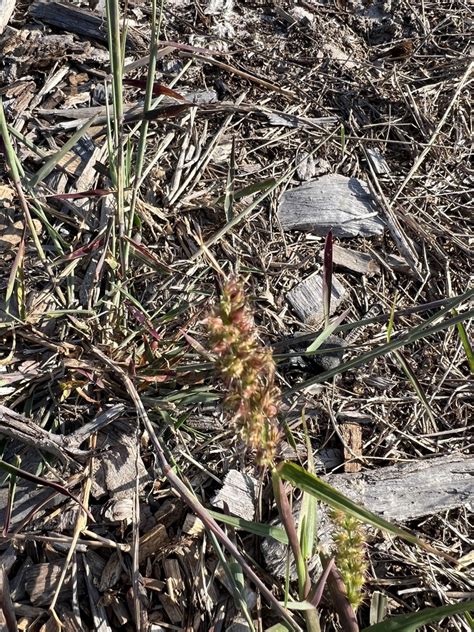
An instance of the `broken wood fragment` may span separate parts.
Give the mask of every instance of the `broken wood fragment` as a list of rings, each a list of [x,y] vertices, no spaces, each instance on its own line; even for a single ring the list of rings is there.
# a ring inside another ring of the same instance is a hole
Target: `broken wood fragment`
[[[9,438],[17,440],[24,444],[43,450],[58,457],[64,462],[72,458],[84,458],[88,455],[87,451],[78,449],[73,445],[68,444],[67,438],[65,436],[52,433],[45,430],[36,424],[30,419],[0,404],[0,434]]]
[[[13,13],[16,4],[16,0],[0,0],[0,34],[2,33],[10,18]]]
[[[48,606],[52,599],[62,572],[65,561],[59,562],[48,562],[36,564],[26,571],[26,578],[25,585],[26,591],[29,595],[32,604],[36,606]],[[62,599],[67,599],[71,597],[71,571],[68,569],[63,587],[61,593]]]
[[[195,514],[187,514],[182,527],[182,531],[186,534],[192,536],[197,536],[202,534],[204,530],[204,526],[201,520],[194,515]]]
[[[334,237],[340,238],[362,236],[366,237],[383,234],[384,225],[378,214],[374,199],[365,183],[355,178],[351,178],[338,174],[329,174],[285,192],[282,196],[278,212],[278,216],[283,228],[287,230],[299,230],[311,232],[320,236],[325,236],[332,229]]]
[[[339,425],[344,447],[344,471],[350,473],[360,472],[361,468],[361,463],[355,458],[362,456],[362,435],[361,426],[356,423],[344,422]]]
[[[342,267],[357,273],[363,274],[369,277],[380,273],[380,267],[374,259],[369,254],[363,253],[334,244],[333,247],[333,261],[334,265]]]
[[[173,600],[170,596],[163,592],[158,594],[158,598],[166,614],[170,620],[172,624],[177,625],[182,623],[183,619],[183,609],[181,605]]]
[[[288,293],[287,298],[299,318],[305,323],[316,326],[320,325],[324,319],[323,296],[323,279],[319,272],[311,275],[298,284]],[[345,297],[346,289],[335,275],[332,279],[331,296],[331,303],[330,314],[334,312]]]
[[[390,173],[390,169],[382,153],[376,148],[367,148],[366,150],[367,156],[374,170],[377,175],[387,175]]]
[[[360,472],[356,474],[333,474],[324,478],[327,482],[356,502],[388,520],[403,522],[428,515],[437,514],[472,502],[474,498],[474,456],[465,456],[461,454],[455,454],[443,457],[436,457],[408,463],[402,463],[374,470]]]
[[[114,505],[125,499],[134,499],[137,483],[139,491],[143,490],[144,486],[150,481],[150,477],[143,463],[138,447],[133,425],[126,420],[116,420],[113,426],[107,428],[107,432],[99,432],[97,440],[98,451],[101,451],[101,458],[94,460],[92,493],[94,497],[99,498],[106,496],[111,497]],[[121,513],[120,505],[117,510]]]
[[[169,540],[166,528],[162,524],[158,524],[139,538],[139,557],[140,563],[146,561],[149,557],[158,553],[165,543],[167,543]]]
[[[1,564],[0,566],[0,625],[2,630],[6,630],[9,632],[16,632],[18,630],[14,608],[11,597],[10,588],[7,571]]]
[[[93,39],[105,44],[107,43],[107,24],[103,16],[96,14],[89,10],[79,8],[67,2],[61,2],[54,0],[35,0],[29,10],[30,15],[37,20],[64,31],[74,33],[88,39]],[[126,45],[128,49],[145,49],[147,44],[143,37],[132,28],[127,28]]]
[[[236,470],[230,470],[224,480],[224,484],[212,501],[213,506],[223,510],[224,514],[230,511],[231,514],[250,521],[254,519],[255,507],[255,498],[257,481],[250,476]]]

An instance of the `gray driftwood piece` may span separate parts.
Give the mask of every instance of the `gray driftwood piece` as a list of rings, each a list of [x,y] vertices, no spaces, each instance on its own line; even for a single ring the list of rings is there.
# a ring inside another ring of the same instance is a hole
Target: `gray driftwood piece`
[[[353,500],[388,520],[402,522],[441,512],[474,502],[474,456],[465,456],[461,454],[455,454],[443,457],[437,457],[411,463],[405,463],[355,474],[333,474],[325,477],[326,481]]]
[[[387,175],[390,173],[390,169],[384,157],[380,151],[376,148],[367,148],[366,151],[369,160],[374,170],[377,175]]]
[[[254,519],[255,511],[255,505],[256,489],[258,485],[258,481],[254,478],[233,468],[227,474],[224,480],[224,484],[211,501],[213,506],[225,511],[229,511],[234,515],[250,521]]]
[[[334,236],[341,238],[348,237],[380,235],[384,230],[384,225],[377,213],[375,201],[365,183],[355,178],[349,178],[339,174],[329,174],[285,192],[281,198],[278,214],[282,227],[286,230],[296,229],[311,232],[317,235],[325,236],[331,228]]]
[[[10,18],[13,13],[16,4],[16,0],[0,0],[0,34],[2,33]]]
[[[354,501],[374,513],[394,523],[400,523],[464,506],[471,510],[474,503],[474,456],[455,453],[444,457],[437,457],[411,463],[399,464],[371,471],[323,476],[323,480]],[[265,539],[262,548],[267,564],[271,570],[283,576],[285,572],[285,564],[280,561],[286,559],[284,546],[271,539]],[[329,548],[331,544],[332,523],[328,517],[325,506],[320,506],[318,516],[318,537],[322,546]],[[299,511],[300,503],[295,503],[295,515]]]
[[[103,16],[96,14],[89,10],[79,8],[67,2],[61,2],[54,0],[36,0],[31,6],[29,10],[30,15],[36,19],[64,31],[75,33],[88,39],[93,39],[105,44],[107,43],[107,24]],[[126,44],[127,48],[136,49],[145,49],[147,44],[143,37],[133,29],[128,29],[126,40]]]
[[[41,459],[40,452],[44,452],[54,455],[64,461],[70,460],[72,465],[77,460],[82,462],[91,453],[87,450],[83,450],[78,447],[94,433],[99,431],[116,420],[123,412],[125,407],[121,404],[117,404],[97,414],[96,418],[69,435],[57,435],[47,431],[38,425],[30,418],[22,415],[0,404],[0,439],[11,439],[2,458],[11,464],[14,455],[18,454],[22,455],[21,468],[36,475]],[[32,507],[40,506],[42,510],[37,512],[34,519],[40,519],[44,512],[64,501],[65,497],[55,492],[48,487],[43,487],[34,482],[18,477],[13,512],[10,523],[12,528],[17,527],[31,512]],[[2,486],[0,490],[0,524],[4,524],[9,500],[9,491],[8,486]]]
[[[323,281],[320,273],[314,273],[295,286],[288,294],[287,298],[294,310],[302,321],[308,324],[315,325],[321,324],[324,319],[323,296]],[[345,286],[333,275],[331,291],[331,305],[330,309],[331,313],[335,310],[342,301],[346,293]]]

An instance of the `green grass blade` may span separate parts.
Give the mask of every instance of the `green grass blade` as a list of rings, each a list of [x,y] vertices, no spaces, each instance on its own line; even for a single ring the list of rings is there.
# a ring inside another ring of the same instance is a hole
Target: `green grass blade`
[[[416,632],[421,626],[440,621],[448,616],[474,610],[474,601],[462,602],[436,608],[430,608],[424,609],[418,612],[397,616],[368,627],[363,629],[362,632]]]
[[[457,326],[458,335],[460,339],[464,349],[468,362],[471,374],[474,374],[474,354],[465,328],[463,323],[457,323],[456,328]],[[454,314],[457,314],[456,310],[452,310]]]
[[[394,327],[395,314],[396,302],[397,296],[395,295],[390,311],[389,321],[388,323],[386,336],[387,342],[390,342],[392,335]]]
[[[400,350],[395,350],[394,354],[417,395],[425,409],[433,426],[435,426],[435,420],[430,405],[421,385],[409,363]],[[395,296],[390,313],[386,336],[388,342],[392,341],[391,340],[394,329],[396,300],[396,296]]]
[[[342,156],[344,156],[346,145],[346,137],[344,125],[341,124],[340,130],[340,134],[341,152]]]
[[[278,475],[303,491],[313,495],[333,508],[347,513],[364,522],[418,546],[436,555],[453,561],[451,557],[437,550],[408,531],[391,523],[352,501],[315,475],[310,473],[300,466],[289,462],[283,462],[276,467]]]
[[[395,318],[428,312],[440,308],[440,311],[434,314],[412,330],[412,333],[425,328],[431,323],[455,308],[463,303],[468,303],[474,296],[474,289],[472,289],[448,299],[443,299],[399,310],[394,313]],[[336,329],[335,333],[347,333],[359,328],[378,323],[384,323],[389,317],[389,313],[383,313],[378,315],[341,325]],[[314,334],[310,333],[296,336],[293,342],[310,342],[313,338]]]
[[[157,20],[157,0],[152,0],[151,5],[151,20],[150,27],[151,31],[149,61],[147,71],[147,77],[144,103],[143,107],[144,117],[140,127],[140,133],[134,168],[134,182],[132,198],[130,206],[130,215],[128,223],[128,230],[127,234],[130,238],[132,225],[139,193],[139,189],[143,171],[146,148],[149,123],[146,117],[147,112],[151,109],[153,100],[153,92],[155,80],[157,53],[157,41],[159,40],[162,20],[164,0],[161,0],[159,16]],[[130,244],[125,244],[125,257],[128,259]]]
[[[216,243],[232,229],[244,219],[256,208],[291,175],[293,168],[290,172],[286,172],[277,180],[271,185],[267,189],[242,211],[230,220],[212,236],[205,243],[198,251],[191,256],[190,260],[193,261],[203,254],[207,249]]]
[[[240,213],[236,215],[212,236],[208,239],[202,247],[190,257],[190,261],[194,261],[207,251],[206,250],[217,242],[244,219],[256,208],[274,191],[282,184],[289,179],[296,170],[300,162],[295,165],[290,167],[281,177],[274,181],[268,188]],[[334,132],[324,139],[313,149],[313,155],[322,146],[331,139],[334,134]]]
[[[48,159],[40,169],[31,178],[28,184],[29,188],[34,188],[50,173],[54,170],[57,165],[79,140],[87,133],[88,129],[92,126],[97,117],[93,117],[74,133],[72,137],[61,147],[61,149]]]
[[[241,189],[234,191],[234,201],[238,201],[243,198],[247,197],[256,193],[263,192],[270,187],[275,184],[275,178],[272,177],[246,186]],[[210,206],[220,206],[224,203],[226,195],[224,194],[211,202]]]
[[[0,95],[0,135],[3,140],[6,155],[6,159],[12,179],[16,182],[20,180],[20,174],[18,168],[17,159],[10,137],[4,111],[2,98]]]
[[[229,583],[236,607],[239,608],[246,620],[251,632],[255,632],[255,627],[245,599],[245,588],[243,572],[240,565],[234,561],[228,562],[220,545],[215,535],[212,532],[208,532],[212,543]]]
[[[298,523],[298,536],[303,558],[307,561],[313,557],[317,539],[317,499],[312,495],[307,493],[303,493]],[[308,471],[314,474],[315,468],[313,452],[305,418],[303,412],[302,417],[302,423],[307,450],[308,458]]]
[[[326,327],[324,329],[317,337],[314,342],[310,344],[306,350],[306,353],[311,353],[317,350],[334,331],[343,321],[347,316],[350,310],[348,308],[347,310]]]
[[[411,384],[418,397],[422,403],[428,415],[430,420],[434,428],[436,425],[436,421],[425,393],[419,381],[409,363],[399,349],[394,354]]]
[[[474,316],[474,309],[473,309],[441,322],[433,326],[428,329],[427,324],[432,320],[439,318],[439,314],[425,322],[423,328],[416,328],[407,334],[384,345],[382,345],[353,359],[341,364],[333,369],[328,370],[287,390],[283,395],[286,396],[293,394],[315,384],[323,382],[341,373],[364,365],[372,360],[418,340],[435,334],[445,329]],[[465,294],[463,298],[468,298]]]
[[[208,513],[216,520],[223,523],[238,529],[240,529],[261,537],[270,537],[279,542],[286,545],[288,544],[288,536],[283,528],[245,520],[241,518],[227,515],[212,510],[208,510]]]
[[[116,213],[118,228],[118,235],[120,239],[126,234],[125,199],[124,146],[122,137],[123,127],[123,40],[121,34],[121,21],[120,4],[118,0],[106,0],[106,8],[109,54],[112,73],[113,116],[113,145],[109,140],[109,163],[111,174],[115,176],[114,184],[116,191]],[[120,242],[120,261],[122,274],[125,278],[128,265],[126,253],[127,247],[125,243]],[[119,297],[118,292],[113,299],[113,303],[118,307]],[[116,251],[116,241],[114,241],[114,257],[119,258]],[[110,116],[106,124],[110,126]]]

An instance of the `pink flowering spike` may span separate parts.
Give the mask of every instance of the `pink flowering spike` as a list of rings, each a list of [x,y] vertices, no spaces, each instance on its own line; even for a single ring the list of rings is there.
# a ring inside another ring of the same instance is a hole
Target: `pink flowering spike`
[[[242,284],[236,279],[231,279],[225,284],[220,301],[206,320],[212,351],[216,359],[216,366],[222,376],[227,393],[225,404],[232,416],[236,432],[255,455],[257,464],[266,467],[271,467],[274,461],[280,436],[277,418],[280,402],[280,390],[274,386],[275,366],[271,350],[262,347],[257,341],[257,332],[251,311],[247,303]]]

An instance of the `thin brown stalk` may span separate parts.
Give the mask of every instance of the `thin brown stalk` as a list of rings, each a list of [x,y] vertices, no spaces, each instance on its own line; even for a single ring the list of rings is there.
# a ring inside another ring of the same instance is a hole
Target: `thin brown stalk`
[[[92,346],[92,353],[118,375],[122,381],[128,394],[135,405],[139,419],[143,424],[148,433],[160,465],[162,472],[172,487],[209,530],[216,536],[219,541],[236,560],[241,565],[244,572],[260,591],[267,601],[286,622],[292,630],[301,630],[289,612],[283,608],[276,598],[251,568],[243,555],[193,494],[174,472],[167,460],[163,449],[136,389],[130,378],[125,371],[98,349]]]

